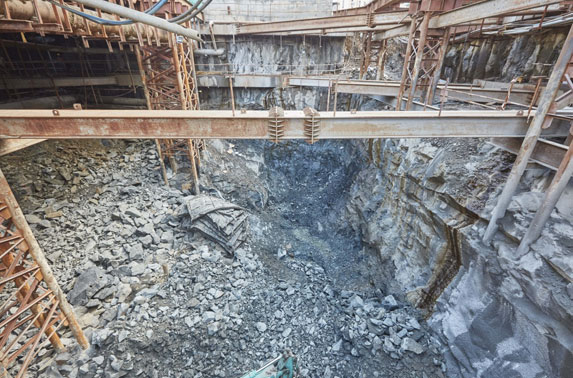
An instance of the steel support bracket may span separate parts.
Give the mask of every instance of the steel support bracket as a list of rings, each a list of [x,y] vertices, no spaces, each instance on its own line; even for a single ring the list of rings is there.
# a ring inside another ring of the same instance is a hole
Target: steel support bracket
[[[278,143],[280,139],[284,136],[284,111],[282,108],[274,106],[269,112],[268,133],[270,138],[274,143]]]
[[[309,107],[305,107],[303,111],[305,116],[304,123],[304,133],[305,137],[307,137],[306,141],[310,144],[314,144],[318,138],[320,133],[320,114],[314,109]]]

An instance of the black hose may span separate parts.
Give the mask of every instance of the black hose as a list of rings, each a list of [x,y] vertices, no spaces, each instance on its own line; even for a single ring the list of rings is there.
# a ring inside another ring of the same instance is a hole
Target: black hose
[[[180,23],[185,22],[191,19],[204,10],[212,1],[213,0],[205,0],[205,2],[202,7],[196,10],[196,11],[189,15],[184,18],[183,21],[179,22]]]
[[[186,21],[184,18],[193,12],[203,1],[204,0],[200,0],[195,4],[190,4],[192,5],[190,9],[189,9],[183,13],[175,17],[168,20],[168,21],[172,23],[174,22],[179,24]]]

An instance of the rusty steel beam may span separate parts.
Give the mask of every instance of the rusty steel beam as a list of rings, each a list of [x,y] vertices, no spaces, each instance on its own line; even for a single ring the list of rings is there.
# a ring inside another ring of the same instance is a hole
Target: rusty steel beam
[[[555,171],[557,170],[568,149],[567,146],[540,138],[534,149],[530,160],[545,167]],[[492,144],[514,154],[518,154],[524,138],[493,138],[489,141]]]
[[[483,1],[467,5],[435,16],[429,21],[429,29],[445,28],[446,27],[460,25],[487,18],[505,15],[525,10],[544,6],[559,3],[558,0],[492,0],[488,1]],[[409,25],[404,25],[381,33],[381,38],[386,39],[406,35],[409,33]]]
[[[508,92],[506,88],[499,87],[484,87],[453,83],[448,85],[448,98],[453,100],[466,101],[470,100],[478,103],[499,102],[503,102],[506,98]],[[337,90],[340,93],[387,96],[397,96],[400,88],[400,83],[396,81],[354,80],[339,80],[336,84]],[[332,78],[322,77],[308,77],[290,76],[285,79],[285,85],[292,86],[322,87],[327,88],[331,85],[335,85],[336,80]],[[534,91],[533,89],[519,88],[512,90],[508,102],[528,105],[531,101]],[[418,88],[416,92],[419,96],[423,91]],[[444,85],[438,85],[437,89],[443,89]]]
[[[392,6],[398,5],[403,0],[372,0],[371,2],[363,6],[359,7],[343,9],[338,10],[333,12],[335,16],[336,15],[357,15],[362,14],[371,13],[375,12],[384,8],[389,8]]]
[[[66,77],[58,78],[8,78],[0,81],[0,89],[6,89],[13,90],[18,89],[41,88],[68,87],[89,86],[112,85],[118,85],[118,79],[114,76],[109,76],[105,77],[74,77],[64,78]]]
[[[287,21],[270,22],[246,24],[237,25],[237,34],[256,34],[300,31],[309,30],[336,29],[343,29],[357,27],[373,27],[383,25],[398,25],[410,19],[406,11],[391,12],[376,14],[367,14],[344,16],[339,16],[304,19],[299,19]]]
[[[231,111],[225,111],[130,110],[0,110],[0,138],[40,138],[45,139],[66,138],[197,138],[242,139],[269,139],[268,131],[271,119],[268,111],[249,111],[233,116]],[[320,134],[318,139],[439,137],[520,137],[525,135],[527,130],[527,117],[520,111],[442,111],[440,116],[434,111],[391,112],[385,111],[365,112],[320,112]],[[305,139],[304,128],[306,114],[302,111],[285,111],[281,118],[282,130],[285,139]],[[549,136],[563,136],[568,134],[568,125],[557,124],[544,132]]]

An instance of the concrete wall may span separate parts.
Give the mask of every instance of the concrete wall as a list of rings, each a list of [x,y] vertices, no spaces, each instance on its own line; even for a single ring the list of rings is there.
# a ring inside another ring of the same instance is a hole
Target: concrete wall
[[[206,9],[204,13],[207,20],[221,22],[240,22],[273,21],[330,16],[332,13],[332,0],[214,0]]]

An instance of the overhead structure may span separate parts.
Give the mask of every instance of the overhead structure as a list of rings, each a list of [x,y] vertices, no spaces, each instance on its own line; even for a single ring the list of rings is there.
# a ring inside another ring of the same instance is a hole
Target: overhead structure
[[[198,90],[196,85],[195,66],[193,54],[193,45],[186,41],[178,41],[173,35],[169,44],[162,47],[148,46],[136,50],[138,66],[145,93],[147,108],[151,110],[199,110]],[[189,139],[170,139],[162,138],[160,134],[156,140],[156,145],[163,176],[165,183],[169,185],[168,176],[164,161],[166,157],[173,171],[178,172],[177,155],[182,154],[188,156],[192,171],[196,194],[199,194],[198,175],[199,150],[200,142]]]
[[[77,2],[67,1],[35,1],[3,0],[0,10],[0,32],[35,32],[42,35],[49,34],[71,35],[81,37],[85,47],[89,47],[89,40],[104,40],[112,49],[112,42],[117,42],[121,49],[124,44],[135,43],[142,45],[160,44],[168,42],[169,34],[174,33],[193,40],[201,40],[199,33],[192,27],[192,20],[186,20],[180,24],[169,22],[165,14],[184,13],[189,10],[189,3],[176,1],[169,3],[169,8],[166,1],[162,2],[163,7],[153,15],[137,10],[133,1],[126,1],[127,8],[116,4],[114,0],[110,1],[98,0],[82,0]],[[119,16],[138,21],[138,23],[122,23]],[[93,7],[98,10],[85,9],[84,4]],[[110,22],[103,23],[95,22],[99,19]]]
[[[273,118],[268,111],[255,111],[237,112],[234,116],[232,111],[197,110],[192,112],[179,110],[53,110],[0,110],[0,138],[40,138],[44,139],[89,138],[167,138],[171,139],[190,138],[255,139],[270,139],[268,131],[269,123]],[[356,112],[320,112],[320,134],[314,139],[377,138],[442,137],[524,137],[527,131],[527,115],[522,111],[425,111],[396,112],[388,111]],[[307,139],[304,126],[307,115],[304,111],[285,111],[281,118],[283,139]],[[544,132],[545,136],[566,136],[570,126],[556,123]]]
[[[505,0],[501,1],[489,0],[467,4],[463,6],[434,16],[428,21],[428,29],[438,29],[461,25],[489,18],[510,15],[518,12],[536,8],[542,8],[554,4],[561,3],[557,0]],[[408,35],[410,30],[409,24],[384,31],[380,37],[385,39]],[[424,1],[429,6],[425,9],[431,10],[434,1]],[[435,4],[442,4],[438,0]],[[539,12],[542,13],[543,9]]]

